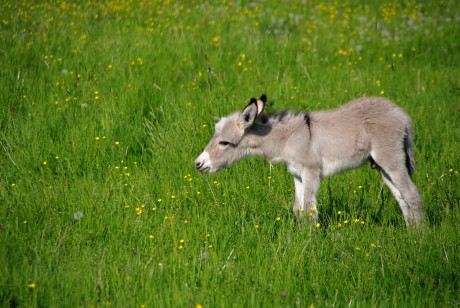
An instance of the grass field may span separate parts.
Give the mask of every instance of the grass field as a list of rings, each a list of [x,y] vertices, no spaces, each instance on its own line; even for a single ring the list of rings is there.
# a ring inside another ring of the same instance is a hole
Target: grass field
[[[0,307],[313,307],[451,307],[460,306],[460,162],[460,2],[455,0],[425,1],[228,1],[23,1],[4,0],[0,6],[0,260]],[[213,134],[213,116],[222,116],[244,107],[251,97],[257,97],[266,92],[269,99],[268,109],[316,110],[334,108],[354,98],[371,95],[388,97],[408,112],[414,120],[417,168],[414,178],[425,204],[427,224],[419,230],[407,230],[396,201],[370,166],[323,180],[318,197],[319,228],[299,227],[291,211],[294,196],[292,179],[283,165],[273,165],[257,157],[246,160],[214,175],[203,175],[194,170],[194,161]]]

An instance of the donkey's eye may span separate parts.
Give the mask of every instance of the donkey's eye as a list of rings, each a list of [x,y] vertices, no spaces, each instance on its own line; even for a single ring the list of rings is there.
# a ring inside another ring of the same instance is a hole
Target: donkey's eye
[[[226,141],[220,141],[219,144],[225,146],[227,146],[231,144],[230,142]]]

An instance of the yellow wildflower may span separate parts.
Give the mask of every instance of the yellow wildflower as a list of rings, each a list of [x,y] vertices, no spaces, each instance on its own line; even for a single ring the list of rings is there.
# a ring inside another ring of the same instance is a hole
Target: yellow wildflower
[[[31,283],[27,285],[29,289],[33,289],[36,288],[36,284],[35,283]]]

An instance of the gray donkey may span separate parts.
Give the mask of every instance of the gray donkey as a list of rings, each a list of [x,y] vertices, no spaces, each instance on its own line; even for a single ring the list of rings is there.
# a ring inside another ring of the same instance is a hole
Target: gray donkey
[[[206,173],[214,173],[246,156],[262,156],[273,162],[285,162],[288,170],[293,176],[295,187],[295,200],[293,210],[301,219],[307,215],[312,223],[316,223],[318,218],[316,196],[321,178],[359,167],[369,161],[372,168],[378,169],[385,183],[391,191],[399,204],[407,226],[420,224],[423,218],[423,205],[419,191],[412,181],[411,176],[415,168],[415,163],[412,137],[413,129],[410,117],[401,109],[387,99],[374,97],[357,99],[336,109],[312,112],[278,112],[266,115],[262,113],[267,99],[265,94],[258,99],[252,98],[247,106],[241,111],[220,119],[215,126],[215,134],[200,156],[195,161],[196,170]]]

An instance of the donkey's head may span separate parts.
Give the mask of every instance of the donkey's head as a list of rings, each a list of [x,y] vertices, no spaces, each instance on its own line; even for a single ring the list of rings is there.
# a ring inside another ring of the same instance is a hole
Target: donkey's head
[[[230,165],[249,154],[246,147],[243,142],[247,130],[252,126],[256,119],[263,111],[267,98],[264,93],[259,99],[252,98],[247,106],[241,111],[220,119],[215,126],[215,133],[209,143],[199,157],[195,160],[195,166],[200,172],[209,173],[214,173]]]

